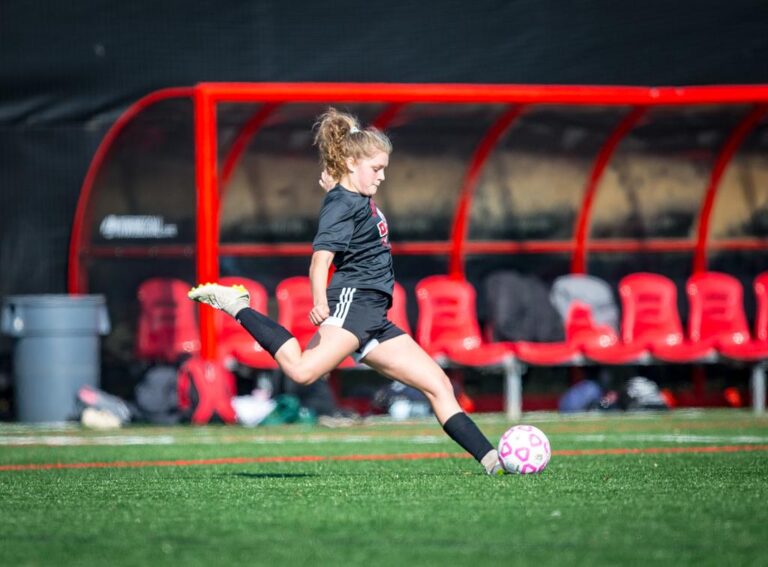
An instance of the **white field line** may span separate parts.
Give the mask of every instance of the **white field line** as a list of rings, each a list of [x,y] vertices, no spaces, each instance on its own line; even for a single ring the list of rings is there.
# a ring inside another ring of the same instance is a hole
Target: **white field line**
[[[200,437],[176,437],[168,435],[154,436],[96,436],[56,435],[36,436],[0,435],[0,446],[83,446],[190,445],[197,445],[232,444],[224,442],[219,438],[206,436]],[[352,443],[366,443],[409,442],[419,444],[433,444],[447,441],[447,437],[443,435],[430,436],[426,435],[393,438],[377,436],[353,435],[343,437],[339,436],[312,435],[304,437],[299,436],[291,437],[266,437],[240,438],[235,442],[261,445],[280,444],[316,444],[329,442]]]
[[[591,434],[587,435],[579,435],[567,436],[571,439],[583,442],[606,442],[609,438],[613,441],[631,442],[670,443],[733,444],[757,444],[768,443],[768,436],[740,435],[729,435],[725,436],[709,435],[675,434],[618,434],[609,436],[601,434]]]
[[[378,444],[393,443],[437,444],[447,441],[447,437],[441,434],[431,435],[420,434],[411,436],[393,437],[376,435],[352,434],[347,436],[315,434],[284,436],[245,436],[225,441],[218,437],[205,435],[198,436],[150,435],[89,435],[62,434],[58,435],[0,435],[0,446],[48,446],[52,447],[73,446],[204,445],[221,445],[237,443],[261,445],[283,444],[317,444],[330,442]],[[768,444],[768,436],[750,435],[707,435],[685,434],[615,434],[610,436],[602,434],[585,434],[569,435],[566,433],[561,435],[577,442],[604,443],[609,440],[627,443],[722,444]]]

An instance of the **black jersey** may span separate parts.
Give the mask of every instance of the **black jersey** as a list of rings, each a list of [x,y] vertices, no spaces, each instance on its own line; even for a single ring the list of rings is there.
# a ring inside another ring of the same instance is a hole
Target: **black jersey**
[[[313,243],[313,251],[323,250],[335,252],[334,260],[335,272],[327,289],[352,288],[378,290],[391,296],[394,284],[394,276],[388,230],[387,221],[372,199],[338,185],[326,194],[320,213],[318,230]]]

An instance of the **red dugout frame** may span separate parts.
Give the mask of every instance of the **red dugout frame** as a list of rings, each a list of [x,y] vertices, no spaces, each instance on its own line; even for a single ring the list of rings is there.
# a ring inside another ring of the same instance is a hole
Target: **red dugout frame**
[[[197,281],[215,281],[219,274],[219,252],[231,255],[304,255],[312,252],[309,244],[218,245],[220,194],[250,140],[278,105],[291,102],[383,103],[388,105],[374,123],[384,129],[405,105],[416,103],[451,104],[509,104],[507,111],[490,127],[471,159],[466,171],[454,216],[449,241],[394,244],[395,254],[448,254],[451,276],[463,277],[466,254],[496,254],[558,252],[572,253],[571,271],[584,272],[589,251],[694,251],[694,271],[705,271],[708,249],[765,250],[768,246],[764,239],[747,238],[720,240],[714,245],[708,241],[709,221],[722,175],[744,140],[768,113],[768,85],[740,86],[664,87],[508,85],[308,83],[202,83],[194,87],[159,90],[137,101],[115,122],[98,148],[84,180],[74,220],[70,244],[68,283],[69,293],[86,293],[87,284],[82,260],[84,256],[113,256],[116,251],[107,247],[88,247],[84,240],[85,218],[94,180],[110,148],[123,128],[144,109],[164,99],[191,98],[194,106],[195,172],[197,191]],[[572,238],[563,241],[489,242],[467,242],[469,218],[474,190],[490,154],[524,110],[536,104],[631,106],[630,112],[617,125],[596,156],[582,196],[582,203]],[[591,209],[599,181],[620,141],[632,130],[650,106],[752,104],[754,109],[734,128],[716,159],[699,213],[696,238],[684,239],[615,240],[590,243],[588,236]],[[265,104],[243,127],[220,170],[217,159],[216,105],[236,102]],[[192,251],[186,246],[154,246],[151,250],[145,247],[119,248],[124,257],[189,256]],[[216,351],[212,311],[200,310],[202,356],[213,359]]]

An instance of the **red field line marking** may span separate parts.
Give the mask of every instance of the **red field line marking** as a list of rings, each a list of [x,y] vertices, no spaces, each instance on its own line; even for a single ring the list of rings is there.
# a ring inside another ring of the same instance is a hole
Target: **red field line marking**
[[[569,450],[553,451],[553,455],[564,456],[603,455],[653,454],[694,453],[725,453],[759,451],[768,451],[768,445],[727,445],[723,446],[681,447],[634,448],[597,449],[575,450]]]
[[[0,465],[0,471],[14,471],[78,469],[116,468],[170,467],[233,464],[338,461],[382,461],[460,458],[470,458],[464,453],[431,452],[427,453],[387,454],[328,456],[311,456],[243,457],[208,459],[180,460],[134,461],[67,463],[41,463]],[[728,445],[726,446],[680,447],[594,449],[576,450],[562,450],[553,452],[553,456],[621,455],[642,454],[709,453],[722,453],[768,451],[768,445]]]

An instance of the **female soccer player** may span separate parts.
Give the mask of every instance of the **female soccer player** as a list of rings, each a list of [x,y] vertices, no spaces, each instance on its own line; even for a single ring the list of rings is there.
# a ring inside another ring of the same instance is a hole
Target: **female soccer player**
[[[482,464],[489,475],[503,474],[496,450],[475,424],[460,408],[449,379],[440,367],[411,337],[388,320],[386,314],[392,300],[394,276],[387,221],[373,199],[385,177],[392,146],[386,135],[372,127],[361,129],[355,117],[330,108],[316,123],[315,143],[318,147],[324,171],[319,184],[327,191],[321,210],[309,271],[314,305],[308,316],[319,329],[303,353],[298,342],[285,328],[249,307],[249,296],[245,288],[206,284],[191,289],[189,298],[222,310],[234,317],[275,359],[284,373],[298,384],[309,384],[331,371],[350,355],[388,377],[418,389],[427,397],[438,420],[448,435]],[[328,273],[333,262],[336,271],[328,284]]]

